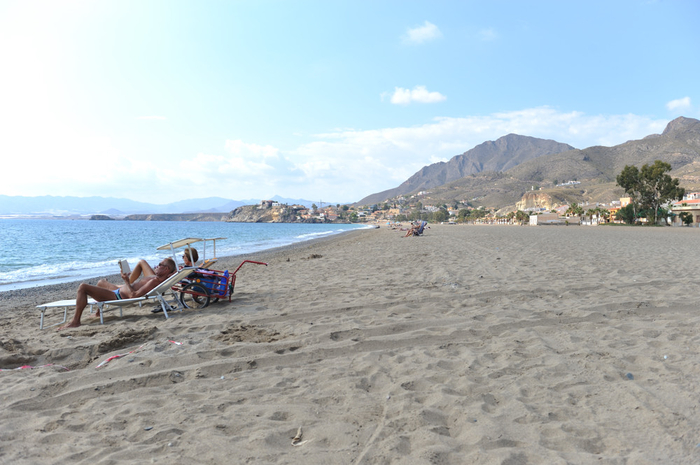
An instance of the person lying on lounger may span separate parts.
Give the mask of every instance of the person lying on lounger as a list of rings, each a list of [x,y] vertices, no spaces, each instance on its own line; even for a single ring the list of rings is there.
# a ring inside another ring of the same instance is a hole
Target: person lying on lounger
[[[145,277],[154,276],[155,274],[154,270],[149,263],[142,259],[141,259],[131,272],[130,277],[130,282],[133,283],[142,275]],[[192,267],[198,260],[198,251],[194,248],[189,248],[183,253],[184,267]],[[191,255],[192,260],[190,260],[190,251]]]
[[[407,231],[405,236],[402,237],[416,236],[420,236],[423,232],[424,229],[427,224],[427,222],[423,221],[419,221],[415,223],[414,223],[412,227]]]
[[[60,330],[67,328],[79,327],[82,313],[88,302],[88,296],[99,302],[134,298],[143,296],[163,282],[178,269],[172,258],[165,258],[154,270],[154,275],[145,277],[136,283],[130,283],[130,276],[123,272],[121,276],[125,284],[118,286],[103,279],[99,281],[96,286],[85,283],[81,283],[77,291],[76,302],[76,310],[72,320],[69,323],[58,328]]]

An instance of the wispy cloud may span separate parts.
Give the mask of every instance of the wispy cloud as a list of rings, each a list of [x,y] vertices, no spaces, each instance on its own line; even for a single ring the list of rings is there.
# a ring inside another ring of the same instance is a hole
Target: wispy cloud
[[[431,92],[427,90],[426,86],[415,86],[412,90],[396,87],[391,97],[391,104],[407,105],[412,102],[425,103],[437,103],[446,100],[447,97],[436,91]]]
[[[163,116],[151,115],[149,116],[139,116],[135,119],[142,120],[167,120],[167,118]]]
[[[442,33],[437,26],[427,21],[425,21],[424,25],[413,28],[409,28],[403,38],[404,43],[413,44],[420,44],[442,37]]]
[[[17,156],[8,158],[7,171],[22,171],[27,158],[42,154],[33,167],[32,177],[43,190],[28,188],[24,179],[9,177],[4,181],[4,191],[13,195],[41,195],[59,192],[63,195],[92,195],[99,189],[102,195],[124,197],[124,183],[131,186],[148,185],[150,199],[157,202],[172,201],[172,195],[183,195],[173,186],[186,186],[188,197],[206,197],[216,192],[225,197],[240,199],[276,195],[347,202],[356,201],[367,195],[397,186],[425,165],[449,159],[484,142],[512,133],[559,141],[581,148],[597,145],[614,145],[662,132],[668,121],[635,115],[588,115],[578,111],[562,112],[546,106],[485,115],[461,117],[439,117],[418,126],[388,127],[366,130],[339,128],[327,133],[313,135],[308,142],[287,149],[236,139],[223,140],[219,149],[209,152],[169,154],[160,160],[135,157],[123,152],[108,139],[81,138],[58,131],[48,139],[34,138],[29,146],[25,136],[8,142]],[[105,162],[105,169],[98,172],[89,168],[97,153]],[[53,154],[70,147],[70,162]],[[88,167],[83,171],[75,167]]]
[[[690,97],[686,97],[669,101],[666,105],[667,109],[670,111],[688,109],[691,107],[691,101]]]
[[[478,35],[481,41],[491,41],[496,40],[499,36],[497,32],[494,29],[490,28],[486,28],[488,29],[483,29],[479,31]]]
[[[241,157],[254,159],[261,158],[278,158],[278,149],[270,145],[266,145],[264,146],[252,143],[246,143],[241,140],[226,140],[225,147],[228,152]]]

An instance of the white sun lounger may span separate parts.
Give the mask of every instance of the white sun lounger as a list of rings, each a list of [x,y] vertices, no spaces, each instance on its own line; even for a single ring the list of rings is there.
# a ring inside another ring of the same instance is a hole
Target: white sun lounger
[[[100,310],[100,323],[104,325],[103,316],[105,311],[110,309],[105,307],[119,307],[121,318],[123,315],[122,307],[129,305],[139,303],[139,304],[154,300],[160,303],[166,318],[169,318],[167,311],[171,309],[170,305],[165,299],[165,295],[169,290],[173,296],[179,312],[183,310],[183,306],[175,291],[171,289],[173,285],[189,276],[194,270],[194,268],[184,268],[150,291],[144,296],[135,298],[98,302],[91,298],[88,301],[88,305],[92,306],[97,305]],[[44,329],[44,316],[47,309],[52,308],[63,308],[64,312],[63,321],[49,326],[50,327],[59,325],[67,321],[67,314],[68,308],[76,306],[76,300],[62,300],[39,305],[36,308],[40,309],[41,313],[40,324],[40,329]]]

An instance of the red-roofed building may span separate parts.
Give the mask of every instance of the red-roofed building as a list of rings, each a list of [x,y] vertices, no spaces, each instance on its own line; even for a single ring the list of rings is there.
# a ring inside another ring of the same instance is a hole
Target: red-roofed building
[[[693,214],[693,224],[696,225],[700,224],[700,193],[689,193],[684,196],[683,200],[673,202],[670,206],[670,210],[677,215],[683,212],[687,212]],[[683,223],[680,217],[676,216],[673,220],[675,225],[682,225]]]

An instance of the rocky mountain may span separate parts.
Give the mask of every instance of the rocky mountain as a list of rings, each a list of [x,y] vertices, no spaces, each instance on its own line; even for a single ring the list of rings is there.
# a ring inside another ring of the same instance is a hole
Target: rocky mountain
[[[670,122],[662,134],[651,135],[639,140],[629,141],[613,147],[596,146],[581,150],[575,150],[552,155],[524,163],[508,171],[507,174],[518,179],[539,182],[558,180],[596,180],[600,182],[615,182],[616,177],[626,165],[635,165],[640,167],[644,164],[649,164],[658,159],[670,163],[674,171],[700,161],[700,120],[681,117]],[[695,171],[700,167],[692,167]]]
[[[641,166],[659,159],[672,165],[671,176],[680,178],[682,186],[689,190],[700,190],[700,121],[691,118],[679,117],[668,124],[662,134],[653,134],[639,140],[629,141],[612,147],[596,146],[580,150],[570,148],[562,152],[545,154],[522,161],[509,169],[485,171],[470,174],[428,189],[423,204],[449,203],[455,200],[469,200],[472,204],[493,209],[514,209],[525,193],[536,189],[550,196],[553,203],[588,202],[607,202],[618,199],[623,193],[614,180],[626,165]],[[387,200],[386,194],[393,190],[366,197],[373,203]],[[573,179],[579,183],[562,187],[556,185]],[[411,180],[430,167],[426,167],[400,186],[408,185]],[[415,193],[426,188],[417,187],[401,195]]]
[[[390,198],[432,188],[446,184],[472,174],[488,171],[500,172],[508,170],[526,161],[546,155],[572,150],[572,146],[554,141],[513,134],[509,134],[494,141],[487,141],[460,155],[455,156],[447,162],[440,162],[424,167],[396,188],[370,195],[357,203],[362,205],[378,203]]]

